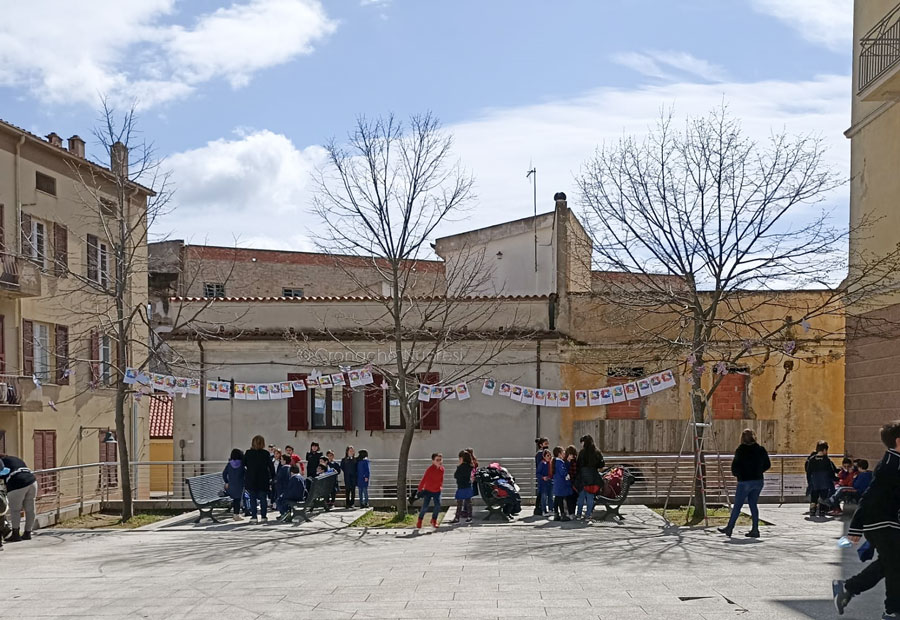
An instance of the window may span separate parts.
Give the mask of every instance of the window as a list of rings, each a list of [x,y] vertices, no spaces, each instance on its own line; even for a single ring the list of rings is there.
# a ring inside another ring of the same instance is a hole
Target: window
[[[34,359],[33,374],[41,380],[46,381],[50,380],[50,373],[51,367],[50,363],[51,357],[50,329],[48,325],[34,322],[33,325],[33,349]]]
[[[344,387],[334,387],[329,389],[312,389],[308,390],[312,404],[312,429],[344,429]]]
[[[107,244],[100,241],[95,235],[87,235],[87,278],[91,281],[97,283],[104,288],[109,287],[109,248]]]
[[[303,298],[303,288],[283,288],[282,297],[289,298]]]
[[[45,193],[56,196],[56,178],[40,172],[36,172],[35,181],[35,185],[36,189]]]
[[[644,367],[608,367],[607,372],[608,377],[613,378],[629,378],[633,379],[642,378],[644,375]]]
[[[112,217],[116,216],[117,212],[117,207],[116,202],[104,198],[100,198],[100,210],[103,215]]]
[[[30,256],[34,262],[43,268],[45,267],[46,253],[46,227],[44,223],[33,218],[28,240],[30,244],[26,251],[26,255]]]
[[[102,385],[110,385],[113,374],[112,371],[112,351],[111,340],[108,335],[104,334],[99,336],[99,352],[100,374],[100,381]]]
[[[225,285],[221,283],[204,283],[204,297],[209,298],[225,298]]]
[[[722,376],[719,384],[712,394],[711,404],[713,417],[717,419],[746,419],[748,408],[747,395],[749,380],[749,370],[745,367],[728,367],[729,374]]]
[[[391,398],[385,398],[386,410],[386,428],[391,429],[402,429],[405,427],[403,421],[399,399]]]

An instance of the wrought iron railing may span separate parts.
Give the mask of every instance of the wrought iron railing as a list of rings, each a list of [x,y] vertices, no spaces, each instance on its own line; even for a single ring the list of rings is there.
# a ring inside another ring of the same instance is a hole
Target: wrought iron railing
[[[9,288],[16,288],[20,286],[19,275],[20,269],[19,265],[21,258],[12,254],[2,252],[0,255],[0,285]]]
[[[860,92],[866,89],[884,75],[893,69],[900,61],[900,4],[893,9],[866,34],[860,40],[860,47],[858,73],[858,88]]]

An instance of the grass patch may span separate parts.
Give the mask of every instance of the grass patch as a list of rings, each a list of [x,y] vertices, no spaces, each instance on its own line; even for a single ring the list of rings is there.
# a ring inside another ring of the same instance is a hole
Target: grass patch
[[[667,509],[665,517],[671,522],[676,525],[701,525],[705,526],[705,521],[701,520],[699,523],[693,522],[694,514],[694,508],[680,507]],[[723,526],[727,525],[731,512],[729,508],[725,507],[708,507],[707,511],[710,526]],[[737,526],[752,526],[752,520],[750,516],[742,513],[737,520]],[[653,508],[652,510],[658,514],[663,515],[663,508]],[[760,519],[760,526],[771,525]]]
[[[410,513],[405,515],[392,510],[371,510],[366,513],[350,524],[350,527],[367,528],[414,528],[416,524],[418,516],[418,512]],[[442,510],[438,518],[440,524],[443,520],[446,510]],[[426,522],[427,524],[428,515],[426,515]]]
[[[128,522],[122,523],[119,513],[102,512],[85,515],[63,521],[52,526],[52,528],[69,529],[133,529],[144,526],[185,513],[180,510],[148,510],[135,514]]]

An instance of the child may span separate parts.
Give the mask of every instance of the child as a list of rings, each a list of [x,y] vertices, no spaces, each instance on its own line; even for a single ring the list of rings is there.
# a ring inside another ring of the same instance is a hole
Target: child
[[[306,454],[307,468],[308,475],[312,478],[317,476],[318,466],[324,456],[320,450],[320,445],[316,442],[311,442],[309,453]]]
[[[276,471],[275,481],[274,485],[276,502],[276,508],[277,506],[278,498],[287,488],[291,475],[291,456],[284,454],[281,458],[281,462]]]
[[[555,520],[560,521],[569,521],[571,520],[567,513],[567,499],[572,493],[572,489],[568,473],[568,464],[564,457],[564,449],[560,446],[556,446],[553,451],[552,471],[551,475],[552,479],[552,489],[554,497],[554,502]]]
[[[568,515],[574,515],[576,511],[576,507],[577,499],[581,491],[578,473],[578,466],[577,461],[578,451],[574,445],[569,445],[566,449],[565,457],[568,467],[568,472],[570,484],[572,488],[572,493],[566,499]]]
[[[347,509],[354,508],[357,482],[357,462],[355,456],[355,451],[353,446],[347,446],[345,450],[345,456],[340,463],[340,469],[344,475],[345,499],[345,505]]]
[[[837,487],[829,497],[821,502],[825,506],[831,511],[827,512],[829,516],[838,516],[842,514],[840,503],[846,497],[848,493],[853,493],[853,485],[857,472],[854,466],[852,459],[845,457],[842,461],[841,469],[837,472]]]
[[[465,518],[467,523],[472,523],[472,474],[473,468],[471,455],[468,451],[464,450],[459,452],[459,464],[454,474],[457,485],[457,490],[455,496],[457,503],[457,510],[455,518],[450,523],[459,523],[461,518]]]
[[[888,450],[875,470],[874,476],[855,513],[848,532],[848,538],[856,544],[863,534],[877,552],[877,558],[858,574],[845,582],[840,580],[833,581],[834,604],[839,614],[843,614],[844,609],[853,597],[874,587],[881,579],[885,578],[885,611],[883,619],[900,617],[900,419],[882,426],[880,436]]]
[[[286,468],[291,475],[283,493],[279,496],[277,508],[282,515],[288,512],[288,502],[300,502],[305,500],[307,490],[306,481],[300,473],[300,469],[298,465],[294,464]]]
[[[416,528],[421,529],[423,519],[429,507],[429,503],[433,504],[431,524],[434,528],[438,528],[437,519],[441,506],[441,494],[445,469],[442,464],[443,460],[441,453],[432,453],[432,463],[426,470],[418,486],[418,494],[423,500],[423,504],[418,517]]]
[[[359,450],[357,461],[357,482],[361,508],[368,508],[369,502],[370,465],[368,459],[368,455],[367,450]]]
[[[542,453],[542,459],[537,466],[538,490],[539,514],[544,517],[550,517],[552,513],[553,498],[552,491],[552,480],[550,473],[552,457],[552,452],[548,449],[544,449]]]
[[[809,487],[810,503],[810,516],[817,516],[820,512],[824,515],[825,509],[819,507],[820,502],[825,501],[833,492],[837,469],[828,456],[828,443],[824,441],[818,441],[816,448],[816,452],[807,459],[805,467]]]
[[[236,448],[231,451],[230,460],[223,471],[223,478],[225,485],[225,489],[232,501],[233,521],[242,521],[241,515],[240,515],[244,490],[245,470],[243,462],[243,452]]]
[[[327,459],[328,471],[336,471],[339,475],[341,471],[340,464],[335,459],[335,453],[331,450],[327,450],[325,458]],[[339,486],[338,477],[335,476],[334,485],[328,498],[328,504],[329,508],[333,508],[335,504],[337,492]]]

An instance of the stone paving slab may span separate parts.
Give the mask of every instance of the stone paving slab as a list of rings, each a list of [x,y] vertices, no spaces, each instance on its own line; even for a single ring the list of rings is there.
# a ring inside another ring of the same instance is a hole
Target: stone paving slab
[[[379,531],[346,527],[362,513],[338,510],[315,518],[311,523],[250,526],[245,524],[178,524],[153,531],[111,532],[42,531],[29,543],[8,544],[0,556],[4,588],[0,589],[0,618],[83,618],[164,619],[222,617],[230,620],[428,618],[547,618],[621,620],[654,618],[712,620],[735,617],[762,620],[837,617],[830,602],[830,579],[862,568],[853,550],[839,550],[834,543],[845,527],[841,521],[811,520],[802,515],[802,506],[763,506],[763,516],[776,525],[765,528],[761,540],[726,539],[712,529],[667,527],[657,514],[643,507],[628,506],[625,524],[557,523],[525,516],[511,524],[484,521],[419,533],[409,530]],[[883,587],[853,602],[844,618],[849,620],[880,617]]]

